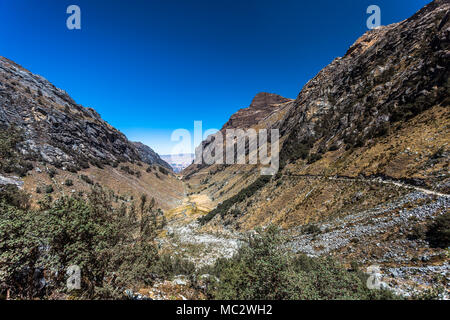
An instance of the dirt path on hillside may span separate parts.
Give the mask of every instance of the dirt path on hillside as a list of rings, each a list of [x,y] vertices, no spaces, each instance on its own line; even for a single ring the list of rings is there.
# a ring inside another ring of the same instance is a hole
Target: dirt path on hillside
[[[374,178],[358,178],[337,176],[329,177],[321,175],[283,175],[283,177],[290,177],[320,179],[326,179],[335,181],[354,182],[375,183],[379,183],[388,185],[392,185],[397,187],[409,189],[425,193],[426,194],[438,196],[443,197],[450,197],[449,194],[442,193],[424,188],[416,186],[402,182],[388,179],[384,179],[380,177]]]

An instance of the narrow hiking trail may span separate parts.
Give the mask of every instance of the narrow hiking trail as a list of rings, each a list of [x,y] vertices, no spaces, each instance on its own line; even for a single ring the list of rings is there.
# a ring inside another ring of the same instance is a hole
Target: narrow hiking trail
[[[233,231],[226,228],[216,228],[209,226],[200,226],[196,219],[206,214],[215,208],[213,202],[206,193],[194,194],[189,194],[186,183],[183,180],[184,198],[180,205],[170,210],[166,214],[168,224],[165,235],[160,240],[162,247],[174,254],[187,258],[192,261],[198,266],[201,266],[214,263],[217,258],[226,257],[230,257],[236,252],[239,247],[242,233]],[[420,187],[397,181],[379,178],[360,178],[336,176],[306,175],[286,175],[283,177],[309,179],[325,179],[334,181],[372,183],[376,183],[409,189],[416,195],[414,199],[420,195],[426,196],[434,195],[448,200],[450,195]],[[349,217],[363,213],[355,212],[349,213]],[[299,246],[305,246],[305,249],[310,248],[304,243]],[[327,248],[333,248],[333,245],[328,244]],[[394,207],[398,207],[394,204],[386,204]],[[363,212],[372,212],[373,208]]]
[[[433,195],[443,197],[450,197],[449,194],[442,193],[424,188],[416,186],[402,182],[397,181],[388,179],[384,179],[380,177],[374,178],[361,178],[345,177],[339,176],[341,177],[332,176],[332,177],[320,175],[310,175],[304,174],[306,175],[283,175],[283,177],[311,178],[314,179],[326,179],[336,181],[352,182],[375,183],[379,183],[388,185],[392,185],[397,187],[409,189],[421,192],[429,195]]]

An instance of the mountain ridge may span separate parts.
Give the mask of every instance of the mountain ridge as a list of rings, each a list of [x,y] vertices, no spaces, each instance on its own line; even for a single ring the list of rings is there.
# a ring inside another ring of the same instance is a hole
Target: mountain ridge
[[[16,184],[32,196],[32,205],[37,205],[43,193],[59,195],[87,192],[95,185],[99,184],[113,191],[125,202],[143,195],[155,199],[157,205],[163,209],[168,209],[179,204],[184,195],[182,184],[174,175],[170,166],[164,161],[149,147],[141,143],[130,142],[124,134],[107,123],[94,109],[84,107],[78,104],[64,91],[57,88],[43,77],[34,74],[9,59],[0,56],[0,184]]]
[[[143,161],[150,165],[158,164],[170,169],[169,165],[162,160],[151,148],[140,143],[133,143],[127,139],[125,135],[103,120],[94,109],[84,107],[78,104],[64,91],[57,88],[41,76],[32,73],[16,63],[4,57],[0,57],[0,125],[4,127],[13,125],[23,129],[25,138],[20,147],[23,155],[35,156],[46,162],[60,166],[76,168],[87,167],[90,162],[106,164],[123,161]]]

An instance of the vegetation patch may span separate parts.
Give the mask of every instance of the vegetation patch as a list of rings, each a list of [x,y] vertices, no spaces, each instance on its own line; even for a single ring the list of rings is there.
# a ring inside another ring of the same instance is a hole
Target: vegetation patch
[[[263,187],[271,180],[271,176],[260,176],[257,180],[247,187],[243,189],[237,194],[221,203],[213,210],[206,215],[198,219],[200,224],[204,224],[208,222],[212,219],[218,214],[220,214],[222,218],[226,216],[229,210],[234,204],[239,203],[252,196],[259,190]],[[233,215],[237,215],[234,212]]]
[[[85,175],[80,175],[79,179],[80,177],[80,179],[88,184],[93,185],[94,183],[94,181],[87,176]]]
[[[76,298],[91,299],[124,298],[123,290],[137,286],[152,285],[155,279],[187,267],[184,262],[171,261],[172,268],[167,267],[167,263],[161,261],[154,241],[157,234],[166,224],[161,212],[154,207],[155,201],[147,201],[147,196],[142,196],[138,203],[113,208],[115,196],[112,192],[107,192],[97,185],[84,199],[80,196],[63,197],[53,202],[48,195],[40,203],[40,209],[31,210],[23,192],[12,186],[0,189],[0,289],[0,296],[8,294],[13,299],[50,298],[55,295]],[[81,270],[81,289],[69,292],[66,285],[67,279],[66,270],[71,265],[78,265]]]
[[[311,258],[304,255],[293,256],[282,245],[286,239],[282,237],[279,230],[271,225],[265,232],[259,229],[255,235],[250,236],[234,257],[229,259],[219,259],[213,266],[204,268],[201,272],[216,276],[209,278],[206,295],[211,299],[230,300],[315,300],[356,299],[369,300],[380,299],[384,300],[398,298],[388,290],[369,290],[366,284],[368,275],[358,270],[349,271],[330,257],[324,258]]]
[[[429,225],[428,229],[425,236],[427,241],[429,242],[432,247],[442,248],[446,248],[450,247],[450,213],[445,213],[437,217],[435,221]]]
[[[0,128],[0,172],[17,174],[23,177],[27,174],[27,172],[33,169],[32,163],[28,161],[19,153],[17,149],[17,145],[23,141],[23,132],[15,127],[9,127],[5,128]]]

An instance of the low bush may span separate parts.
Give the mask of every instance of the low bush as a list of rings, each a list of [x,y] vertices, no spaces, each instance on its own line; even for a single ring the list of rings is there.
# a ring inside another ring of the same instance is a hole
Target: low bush
[[[19,143],[23,142],[24,138],[22,137],[24,136],[23,131],[15,127],[0,127],[0,172],[10,173],[14,173],[22,177],[26,176],[27,172],[33,169],[33,165],[30,161],[26,161],[29,157],[22,154],[18,151],[17,147]]]
[[[25,192],[14,185],[2,185],[4,186],[0,186],[0,202],[3,202],[2,201],[20,209],[28,209],[30,206],[30,196]]]
[[[437,217],[435,221],[429,225],[428,229],[425,236],[427,241],[429,242],[432,247],[442,248],[446,248],[450,247],[450,213],[447,212]]]
[[[50,195],[39,201],[40,210],[31,210],[18,199],[19,194],[23,200],[20,190],[11,188],[6,190],[2,188],[0,192],[0,285],[0,295],[5,295],[7,291],[12,299],[46,298],[53,294],[68,294],[83,298],[123,298],[124,288],[151,285],[155,278],[161,277],[164,272],[160,270],[158,252],[154,240],[159,231],[165,225],[161,211],[156,209],[154,201],[147,201],[147,197],[143,196],[137,205],[113,207],[114,194],[95,186],[85,199],[77,196],[63,197],[53,202]],[[77,265],[81,270],[81,290],[68,292],[66,285],[67,277],[66,273],[68,266]],[[17,197],[11,197],[13,191],[17,193]],[[154,272],[161,272],[160,276]]]
[[[54,189],[52,185],[47,185],[45,188],[45,193],[50,194],[54,192]]]
[[[169,172],[166,168],[159,166],[159,171],[165,175],[168,175],[169,173]]]
[[[128,166],[124,165],[123,164],[120,168],[120,170],[128,174],[133,175],[134,175],[135,172]]]
[[[218,205],[215,209],[211,211],[206,215],[198,219],[199,224],[204,224],[208,222],[212,219],[218,214],[220,214],[222,218],[226,216],[229,210],[235,203],[239,203],[252,196],[253,195],[264,186],[271,180],[271,176],[260,176],[257,180],[247,187],[243,189],[237,194]]]
[[[50,178],[54,178],[55,175],[57,175],[57,171],[53,168],[49,168],[48,170],[47,168],[47,172]]]
[[[247,239],[246,243],[242,246],[234,257],[229,259],[219,259],[213,266],[200,271],[214,275],[219,281],[212,280],[208,287],[207,294],[211,299],[238,300],[313,300],[324,299],[328,300],[341,299],[361,299],[365,300],[378,299],[390,299],[397,298],[388,290],[371,290],[366,287],[367,275],[358,271],[349,271],[331,258],[311,258],[304,255],[293,256],[282,246],[285,241],[276,227],[272,226],[263,232],[260,228],[257,233]]]
[[[88,177],[89,176],[84,175],[80,175],[79,179],[80,177],[80,179],[88,184],[93,185],[94,183],[95,182]]]

